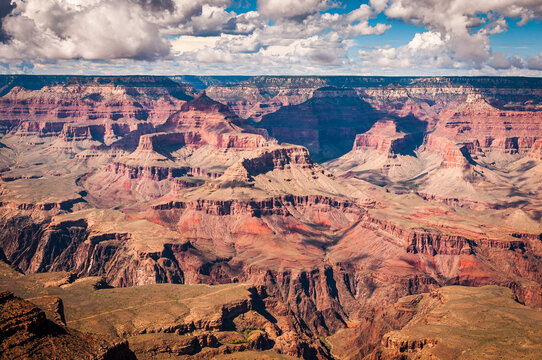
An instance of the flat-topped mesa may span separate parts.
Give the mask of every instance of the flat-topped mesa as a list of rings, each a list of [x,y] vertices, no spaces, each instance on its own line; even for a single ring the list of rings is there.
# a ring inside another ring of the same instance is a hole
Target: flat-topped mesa
[[[256,156],[243,159],[238,162],[226,170],[223,177],[246,181],[250,181],[255,176],[275,170],[282,170],[293,167],[299,167],[305,169],[312,169],[315,165],[307,149],[301,146],[283,146],[261,150]]]
[[[393,154],[399,152],[407,143],[411,137],[410,135],[397,130],[397,127],[394,121],[385,119],[387,120],[381,120],[375,123],[370,130],[362,134],[357,134],[354,143],[353,150],[376,150],[380,152]]]
[[[424,147],[426,151],[440,155],[444,159],[440,167],[451,168],[459,168],[470,169],[475,163],[471,158],[469,152],[469,147],[465,145],[457,144],[453,141],[446,138],[437,136],[429,133],[424,140]]]
[[[199,131],[170,132],[163,132],[151,134],[147,134],[140,136],[138,146],[135,152],[148,151],[152,151],[159,152],[163,150],[167,150],[173,147],[182,147],[186,146],[199,147],[206,145],[210,145],[219,149],[253,149],[268,146],[269,142],[261,135],[257,134],[243,133],[226,133],[222,134],[204,131]]]
[[[249,173],[249,174],[254,176],[261,173],[277,169],[283,169],[290,166],[299,166],[302,168],[310,168],[314,167],[314,164],[307,149],[301,146],[290,146],[286,147],[281,147],[271,150],[262,152],[259,156],[252,158],[244,159],[242,163]]]
[[[522,154],[528,153],[538,139],[542,138],[542,113],[530,111],[509,111],[497,109],[489,104],[480,94],[473,93],[468,95],[466,101],[458,107],[452,110],[443,111],[436,126],[435,134],[466,145],[470,155],[495,151],[503,153]]]
[[[188,166],[180,167],[143,166],[137,165],[131,165],[119,162],[113,162],[106,167],[105,171],[112,172],[117,175],[123,176],[130,179],[145,179],[157,181],[168,180],[184,177],[205,177],[213,179],[217,178],[222,175],[222,173],[206,171],[205,169],[189,167]]]
[[[94,140],[102,142],[106,133],[106,126],[103,124],[65,124],[61,134],[60,135],[61,139],[68,141],[75,141]]]
[[[276,215],[287,216],[291,215],[289,208],[294,208],[299,211],[305,208],[314,207],[326,207],[341,211],[357,213],[361,210],[351,201],[338,198],[334,198],[318,195],[307,195],[303,196],[289,195],[283,195],[259,200],[210,200],[206,199],[191,201],[174,201],[158,204],[153,207],[156,210],[188,209],[202,212],[206,214],[223,216],[234,215],[267,216]]]

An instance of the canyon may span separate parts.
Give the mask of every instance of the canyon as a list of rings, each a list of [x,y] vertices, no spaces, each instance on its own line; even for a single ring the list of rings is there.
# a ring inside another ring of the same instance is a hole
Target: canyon
[[[0,262],[0,301],[13,317],[32,325],[5,325],[10,337],[0,346],[28,357],[36,347],[49,354],[40,331],[54,328],[64,351],[106,359],[112,352],[128,358],[410,359],[419,358],[491,358],[492,353],[520,351],[526,358],[540,351],[540,327],[535,320],[542,298],[542,79],[503,77],[398,78],[372,77],[247,77],[149,76],[97,77],[0,75]],[[487,337],[523,333],[530,334],[527,341],[502,341],[484,347],[485,337],[466,340],[479,329],[488,329]],[[465,319],[492,310],[502,322],[479,321],[464,329]],[[92,335],[103,341],[99,352],[87,343]],[[24,348],[19,341],[36,344]]]

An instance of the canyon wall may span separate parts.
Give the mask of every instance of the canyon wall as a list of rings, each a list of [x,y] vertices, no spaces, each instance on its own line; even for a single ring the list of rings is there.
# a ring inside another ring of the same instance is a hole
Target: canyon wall
[[[435,290],[446,285],[500,285],[510,289],[519,303],[534,307],[542,307],[542,245],[540,164],[542,83],[540,79],[498,78],[258,77],[254,78],[156,77],[2,77],[0,87],[0,257],[25,274],[69,272],[74,279],[101,277],[103,287],[129,288],[164,283],[192,285],[247,284],[254,287],[254,305],[281,314],[277,326],[289,335],[262,335],[245,351],[271,349],[287,354],[309,358],[332,358],[322,338],[355,328],[371,340],[352,337],[352,344],[365,354],[404,347],[390,336],[381,344],[383,333],[403,327],[411,319],[407,312],[385,313],[399,298]],[[371,328],[372,319],[392,319],[390,327]]]

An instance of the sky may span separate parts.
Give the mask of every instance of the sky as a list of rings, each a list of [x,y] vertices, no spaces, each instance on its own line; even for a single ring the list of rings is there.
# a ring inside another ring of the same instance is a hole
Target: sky
[[[0,0],[0,73],[73,74],[236,75],[349,75],[415,76],[500,75],[542,76],[542,0],[371,0],[365,1],[339,0],[19,0]]]

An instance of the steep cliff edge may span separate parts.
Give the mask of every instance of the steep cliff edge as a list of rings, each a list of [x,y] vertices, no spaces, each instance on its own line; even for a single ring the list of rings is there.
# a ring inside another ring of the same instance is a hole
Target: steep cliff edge
[[[55,295],[63,299],[67,325],[80,331],[92,331],[95,335],[91,337],[104,352],[114,353],[103,344],[103,336],[112,339],[111,343],[119,344],[116,351],[120,354],[120,349],[128,350],[127,342],[138,359],[182,356],[200,359],[211,359],[218,355],[248,351],[262,351],[271,349],[276,352],[292,356],[317,359],[329,359],[329,353],[319,341],[312,339],[304,333],[304,324],[282,304],[266,293],[265,288],[239,284],[217,285],[180,285],[170,284],[139,286],[117,289],[105,286],[101,278],[82,278],[60,286],[49,281],[59,276],[53,272],[36,276],[8,275],[9,271],[4,264],[0,263],[0,275],[4,281],[9,277],[11,285],[20,293],[37,300]],[[34,327],[26,326],[32,331],[38,328],[45,330],[46,326],[36,323]],[[87,343],[81,340],[78,349],[84,349]],[[45,319],[43,313],[34,307],[35,311]],[[79,331],[69,330],[73,334],[81,336]],[[106,356],[97,358],[123,358]],[[11,330],[15,327],[8,321]],[[4,283],[0,283],[0,288],[4,288]]]
[[[71,358],[112,359],[137,359],[129,349],[127,342],[110,340],[105,337],[86,334],[64,327],[47,319],[44,312],[31,303],[20,298],[9,292],[5,291],[0,293],[0,346],[2,350],[1,359],[25,358]]]
[[[398,307],[405,302],[417,300],[412,319],[403,328],[384,334],[380,346],[367,358],[402,359],[411,359],[427,357],[442,359],[461,357],[484,359],[491,359],[496,357],[509,358],[528,358],[540,351],[540,341],[542,334],[539,324],[541,316],[539,312],[525,307],[514,301],[510,290],[493,286],[487,286],[479,288],[451,287],[441,288],[429,294],[424,294],[416,299],[412,297],[403,299],[394,306]],[[484,313],[483,318],[478,315]]]
[[[58,82],[34,89],[11,87],[4,94],[28,92],[28,98],[43,99],[46,91],[83,111],[80,94],[101,89],[104,99],[85,99],[104,106],[103,119],[73,112],[66,119],[54,114],[19,123],[16,103],[0,145],[0,257],[25,274],[16,277],[34,281],[52,276],[38,294],[51,313],[60,313],[55,299],[61,297],[68,325],[129,337],[130,346],[145,356],[178,356],[208,358],[247,350],[246,357],[269,351],[307,358],[330,359],[336,351],[323,338],[349,330],[350,350],[370,354],[385,333],[406,326],[417,304],[404,305],[396,312],[383,311],[403,297],[428,292],[450,285],[477,286],[495,284],[510,288],[518,302],[535,307],[542,306],[542,269],[540,164],[536,104],[537,85],[526,82],[521,89],[505,78],[499,84],[474,79],[281,78],[263,78],[216,86],[192,99],[173,99],[165,106],[161,101],[173,96],[168,89],[152,90],[155,79],[147,86],[107,85]],[[432,337],[390,343],[391,347],[415,350],[435,344]],[[263,104],[276,103],[248,121],[236,113],[250,110],[254,95]],[[268,125],[299,144],[281,144],[257,124],[275,118]],[[157,105],[156,114],[140,120],[127,108],[139,102],[145,111]],[[234,97],[231,108],[210,98],[218,87]],[[320,159],[343,148],[347,153],[322,165],[312,159],[311,147]],[[19,292],[22,280],[0,278],[0,284]],[[116,111],[115,98],[127,109],[116,121],[106,114]],[[495,137],[491,144],[482,146],[477,133]],[[249,91],[245,104],[237,86]],[[202,309],[202,305],[218,302],[221,306]],[[495,105],[496,97],[513,106]],[[314,137],[313,126],[325,136]],[[520,93],[535,99],[528,104]],[[164,322],[154,311],[164,311]],[[69,304],[83,304],[85,309],[76,308]]]
[[[194,90],[162,77],[139,77],[71,77],[64,82],[56,83],[45,83],[37,87],[27,86],[24,81],[11,87],[0,99],[2,120],[6,122],[23,120],[36,122],[65,120],[70,122],[93,121],[107,120],[112,121],[124,120],[131,121],[143,120],[158,124],[163,122],[175,109],[191,98]]]
[[[456,206],[487,208],[514,207],[520,204],[527,209],[533,210],[542,202],[537,193],[538,186],[531,181],[541,169],[537,154],[539,138],[542,133],[539,112],[502,110],[494,107],[477,91],[471,89],[464,98],[457,98],[435,113],[433,119],[427,119],[427,130],[417,127],[415,121],[409,123],[412,129],[418,128],[417,135],[404,130],[405,136],[400,135],[396,129],[402,125],[398,119],[377,122],[369,131],[357,135],[352,151],[339,158],[326,162],[324,166],[344,177],[356,177],[385,187],[396,192],[416,191],[425,198],[444,202]],[[415,138],[421,134],[424,141]]]
[[[362,134],[357,134],[354,141],[353,150],[362,150],[360,151],[376,150],[380,152],[395,154],[401,152],[406,146],[411,136],[408,136],[403,132],[397,129],[396,123],[392,120],[380,120],[372,126],[370,130]]]
[[[284,106],[277,111],[266,115],[255,125],[267,129],[272,136],[283,142],[297,144],[307,147],[317,162],[338,157],[348,151],[356,134],[366,131],[379,119],[383,117],[381,113],[371,107],[368,103],[361,99],[353,89],[344,89],[328,87],[316,89],[309,100],[297,105]]]
[[[503,111],[492,106],[479,94],[470,94],[464,103],[458,107],[441,113],[434,134],[448,139],[466,147],[469,153],[474,156],[483,156],[487,153],[495,152],[513,154],[524,154],[530,150],[536,141],[542,135],[541,113],[526,111]]]

